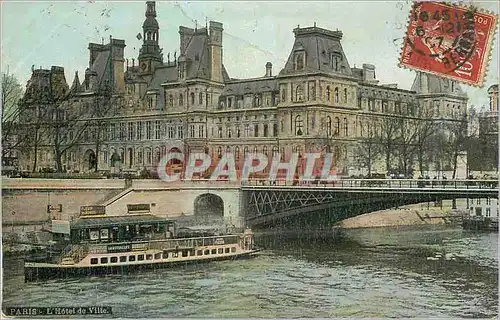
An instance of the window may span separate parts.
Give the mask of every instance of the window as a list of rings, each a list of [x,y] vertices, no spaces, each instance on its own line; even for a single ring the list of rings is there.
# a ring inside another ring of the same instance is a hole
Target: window
[[[331,67],[334,71],[339,71],[340,67],[340,63],[341,59],[340,55],[337,53],[333,53],[330,55],[330,59]]]
[[[172,94],[170,94],[169,97],[169,106],[172,107],[173,107],[174,103],[174,98]]]
[[[236,247],[231,247],[231,252],[234,253],[236,252]]]
[[[189,250],[182,250],[182,257],[188,257],[189,253]]]
[[[244,149],[244,158],[246,158],[246,156],[249,152],[248,146],[245,146]]]
[[[277,123],[273,123],[273,136],[275,136],[275,138],[278,134],[278,127]]]
[[[154,255],[154,259],[156,260],[161,259],[162,254],[161,253],[157,253]]]
[[[219,159],[222,158],[222,147],[219,146],[217,150],[218,150],[217,153],[217,155]]]
[[[236,128],[236,137],[239,138],[240,138],[241,135],[240,128],[238,125]]]
[[[344,136],[348,137],[346,136],[348,136],[348,122],[347,118],[344,118]]]
[[[151,121],[147,121],[146,124],[146,139],[148,140],[152,139],[152,123]]]
[[[204,138],[205,134],[204,134],[205,132],[204,125],[199,125],[198,128],[198,137],[200,138]]]
[[[161,128],[160,121],[155,121],[155,139],[160,139],[161,132]]]
[[[197,250],[197,255],[203,255],[203,250]]]
[[[194,105],[195,103],[195,96],[194,92],[192,92],[190,93],[191,101],[191,105]]]
[[[223,254],[224,253],[224,249],[223,248],[219,248],[218,250],[218,254]]]
[[[256,145],[255,147],[254,145],[253,152],[254,155],[258,153],[258,149]]]
[[[134,123],[130,122],[128,124],[128,139],[129,141],[134,139]]]
[[[144,259],[144,254],[140,254],[139,256],[138,254],[138,261],[143,261]]]
[[[267,137],[268,135],[268,124],[264,124],[263,131],[264,137]]]
[[[232,131],[230,127],[228,127],[227,126],[226,131],[227,138],[231,138],[232,136]]]
[[[218,138],[222,138],[222,128],[220,125],[218,128]]]
[[[108,258],[106,257],[102,257],[101,260],[101,264],[105,264],[108,263]]]
[[[491,213],[491,209],[490,208],[486,208],[486,217],[490,217]]]
[[[152,254],[147,254],[146,256],[146,260],[152,260],[153,258]]]
[[[181,125],[180,124],[177,128],[177,138],[179,139],[183,139],[183,126]]]
[[[163,255],[163,259],[168,259],[169,255],[169,253],[165,251],[164,250],[162,257]]]
[[[230,252],[230,248],[225,248],[225,253],[229,253]]]
[[[329,101],[330,101],[331,97],[331,91],[329,86],[327,86],[326,91],[326,100]]]
[[[195,126],[193,125],[189,125],[189,136],[190,138],[194,138],[195,136]]]
[[[326,121],[326,132],[328,137],[330,137],[332,133],[332,121],[330,116],[327,116]]]
[[[257,137],[259,136],[259,128],[258,124],[255,124],[254,127],[254,136]]]
[[[334,136],[336,136],[340,134],[340,119],[337,117],[335,117],[334,122]]]
[[[295,97],[295,101],[302,101],[304,100],[303,89],[303,88],[301,84],[300,84],[296,86]]]
[[[347,105],[348,101],[348,91],[346,87],[344,90],[344,103],[346,103]]]
[[[206,249],[204,252],[204,255],[209,255],[210,254],[210,250]]]
[[[110,260],[111,263],[117,263],[118,261],[118,257],[111,257]]]
[[[120,262],[126,262],[127,258],[126,256],[120,256],[119,258]]]
[[[123,141],[125,138],[125,132],[126,130],[125,123],[120,123],[119,140]],[[88,132],[85,129],[84,133],[84,140],[88,140],[88,136],[86,138],[85,135],[88,135]]]
[[[240,150],[238,146],[236,146],[235,149],[235,159],[238,160],[239,160],[240,156]]]
[[[337,86],[334,90],[334,103],[339,103],[339,90]]]
[[[250,135],[250,128],[248,124],[246,124],[245,127],[245,137],[249,137]]]
[[[141,122],[137,122],[137,126],[136,139],[138,140],[142,140],[143,134],[142,136],[143,127],[143,123]]]
[[[129,255],[129,261],[132,262],[136,260],[136,259],[135,255],[131,255],[130,257]]]
[[[183,106],[184,102],[183,94],[181,92],[179,95],[179,106]]]
[[[211,254],[217,254],[217,250],[216,249],[212,249],[211,252]]]
[[[98,263],[98,259],[96,258],[91,258],[91,264],[97,264]]]
[[[202,105],[203,103],[203,92],[200,92],[199,95],[199,104]]]
[[[299,136],[303,135],[303,121],[300,115],[297,115],[295,118],[295,135]]]
[[[295,70],[303,70],[304,68],[305,53],[303,52],[298,52],[296,53],[295,54]]]
[[[267,146],[264,146],[263,149],[263,153],[267,158],[268,154],[268,150]]]

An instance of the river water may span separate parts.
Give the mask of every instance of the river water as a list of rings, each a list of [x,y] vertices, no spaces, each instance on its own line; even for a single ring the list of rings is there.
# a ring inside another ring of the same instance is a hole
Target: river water
[[[259,256],[251,260],[215,262],[174,269],[166,269],[121,276],[99,277],[29,283],[24,283],[21,258],[4,259],[3,307],[16,306],[111,306],[115,317],[147,318],[151,317],[230,318],[255,317],[275,318],[320,317],[482,317],[494,318],[498,313],[498,233],[470,233],[457,229],[378,228],[353,230],[317,238],[305,237],[300,238],[274,234],[260,235],[256,239],[266,250]]]

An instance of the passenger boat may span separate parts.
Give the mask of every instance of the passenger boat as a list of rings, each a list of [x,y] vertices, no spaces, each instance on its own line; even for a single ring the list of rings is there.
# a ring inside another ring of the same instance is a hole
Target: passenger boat
[[[134,270],[162,268],[170,266],[205,262],[217,260],[227,260],[254,256],[259,250],[254,248],[253,232],[247,228],[243,233],[218,235],[214,234],[210,235],[197,236],[192,234],[177,235],[177,227],[175,222],[149,214],[130,214],[125,216],[82,216],[74,222],[69,224],[69,243],[57,254],[42,261],[25,261],[24,269],[25,275],[25,281],[76,276],[83,276],[127,273]]]

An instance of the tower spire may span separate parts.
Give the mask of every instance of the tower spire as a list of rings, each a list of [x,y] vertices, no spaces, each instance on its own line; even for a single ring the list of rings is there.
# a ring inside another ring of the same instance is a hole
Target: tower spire
[[[141,72],[150,73],[154,71],[155,66],[163,62],[161,51],[159,47],[159,25],[156,18],[157,14],[156,15],[155,1],[147,1],[146,3],[145,20],[142,27],[143,29],[143,38],[142,36],[143,43],[139,55],[139,66]]]

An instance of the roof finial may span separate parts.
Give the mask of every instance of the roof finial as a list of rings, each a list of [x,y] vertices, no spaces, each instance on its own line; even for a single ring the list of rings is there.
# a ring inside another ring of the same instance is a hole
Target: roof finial
[[[298,23],[297,28],[300,29],[300,25]]]
[[[314,22],[314,27],[316,27],[316,22]]]
[[[208,31],[208,17],[206,16],[205,18],[206,22],[206,26],[205,26]]]
[[[197,30],[197,20],[195,20],[195,33]]]

